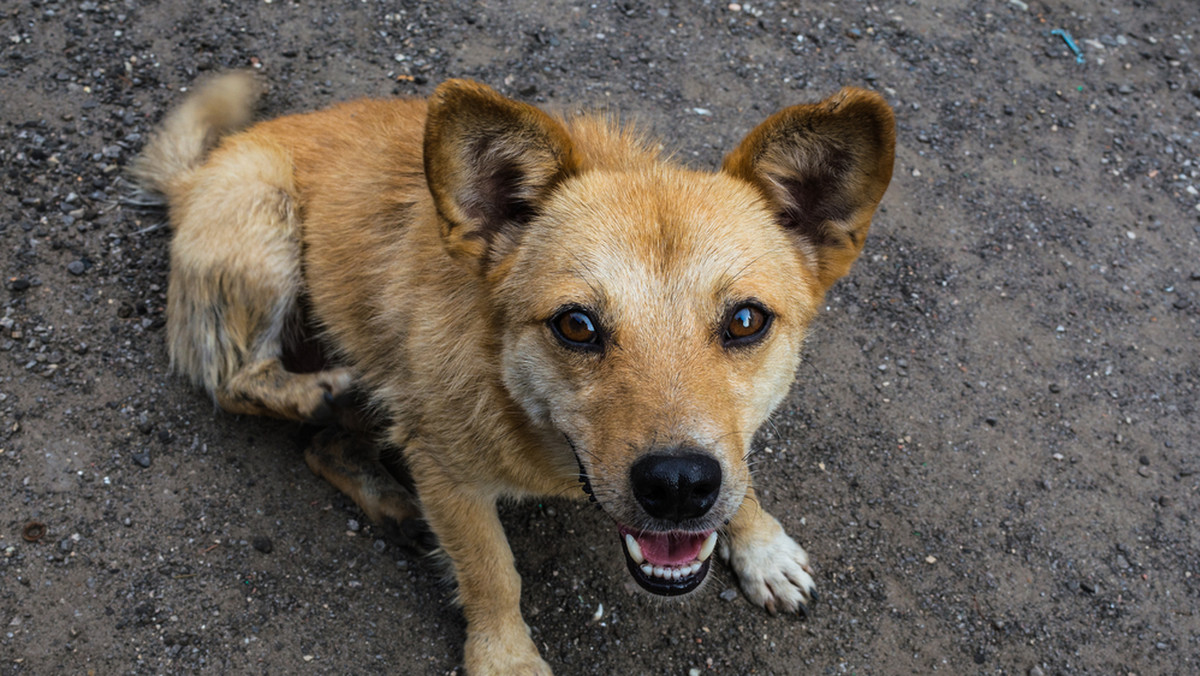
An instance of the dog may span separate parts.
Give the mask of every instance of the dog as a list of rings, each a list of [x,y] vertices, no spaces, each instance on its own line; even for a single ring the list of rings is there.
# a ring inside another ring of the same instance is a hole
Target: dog
[[[248,73],[226,73],[200,87],[169,114],[131,168],[139,187],[165,203],[172,228],[167,319],[171,363],[230,412],[297,420],[343,420],[317,436],[305,454],[307,464],[380,522],[425,519],[450,565],[467,625],[463,663],[470,674],[549,674],[519,610],[521,582],[495,506],[500,499],[545,496],[590,497],[613,521],[612,531],[632,578],[652,595],[684,596],[703,584],[716,552],[731,566],[747,599],[771,612],[806,614],[817,595],[808,556],[756,499],[747,461],[755,433],[790,391],[807,327],[828,288],[852,267],[892,175],[894,114],[879,94],[848,87],[821,102],[784,108],[756,126],[712,173],[685,168],[661,156],[660,146],[604,115],[555,116],[474,82],[450,79],[427,99],[361,100],[250,125],[260,87]]]

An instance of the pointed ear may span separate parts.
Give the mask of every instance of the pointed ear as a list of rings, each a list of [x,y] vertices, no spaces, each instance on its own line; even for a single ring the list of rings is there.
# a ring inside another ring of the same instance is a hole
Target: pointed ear
[[[724,160],[723,170],[756,186],[777,211],[779,222],[799,239],[802,247],[814,256],[822,292],[846,273],[862,249],[873,214],[890,181],[893,165],[895,137],[893,112],[880,95],[866,90],[847,88],[820,103],[788,107],[770,117],[753,130]]]
[[[463,80],[449,80],[438,87],[429,101],[424,140],[424,163],[427,182],[442,220],[442,238],[452,254],[481,260],[503,239],[510,238],[535,215],[542,201],[559,182],[574,172],[577,164],[568,134],[562,125],[541,110],[506,98],[485,85]]]

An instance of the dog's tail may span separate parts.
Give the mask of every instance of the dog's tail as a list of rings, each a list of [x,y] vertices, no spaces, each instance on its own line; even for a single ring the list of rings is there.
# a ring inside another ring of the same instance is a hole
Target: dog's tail
[[[160,206],[169,203],[178,180],[200,164],[221,138],[245,127],[251,121],[261,90],[253,74],[245,71],[237,71],[220,75],[204,83],[165,118],[161,126],[131,166],[130,173],[136,185],[136,192],[129,201],[142,206]]]

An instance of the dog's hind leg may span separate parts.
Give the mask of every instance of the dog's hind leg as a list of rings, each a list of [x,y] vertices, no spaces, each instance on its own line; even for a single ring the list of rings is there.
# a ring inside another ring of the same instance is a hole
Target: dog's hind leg
[[[331,426],[317,434],[305,451],[305,460],[311,470],[351,498],[373,522],[398,528],[400,535],[417,546],[428,548],[430,543],[421,541],[421,535],[428,533],[414,526],[414,521],[420,517],[421,512],[414,493],[404,486],[380,459],[380,447],[363,436]]]
[[[170,219],[174,228],[168,296],[168,340],[173,366],[209,391],[221,407],[233,413],[257,414],[296,420],[311,420],[329,417],[339,397],[353,385],[353,374],[344,367],[302,374],[288,371],[282,361],[286,332],[299,330],[299,301],[302,291],[301,216],[293,182],[291,157],[284,149],[265,140],[246,135],[229,138],[204,165],[183,176],[171,186]]]
[[[348,392],[355,379],[347,368],[338,368],[309,373],[295,373],[286,370],[279,358],[267,358],[243,366],[214,392],[217,403],[230,413],[260,415],[323,424],[337,422],[343,392]]]

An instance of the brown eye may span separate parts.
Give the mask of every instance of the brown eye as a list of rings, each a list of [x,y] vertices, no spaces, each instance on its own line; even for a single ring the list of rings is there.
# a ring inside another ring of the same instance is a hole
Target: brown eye
[[[599,334],[595,322],[589,314],[579,309],[569,309],[558,314],[550,322],[553,332],[560,341],[568,347],[579,349],[599,349]]]
[[[737,307],[731,314],[725,328],[723,337],[726,346],[735,346],[746,345],[756,341],[763,335],[771,317],[761,308],[756,305],[747,304]]]

